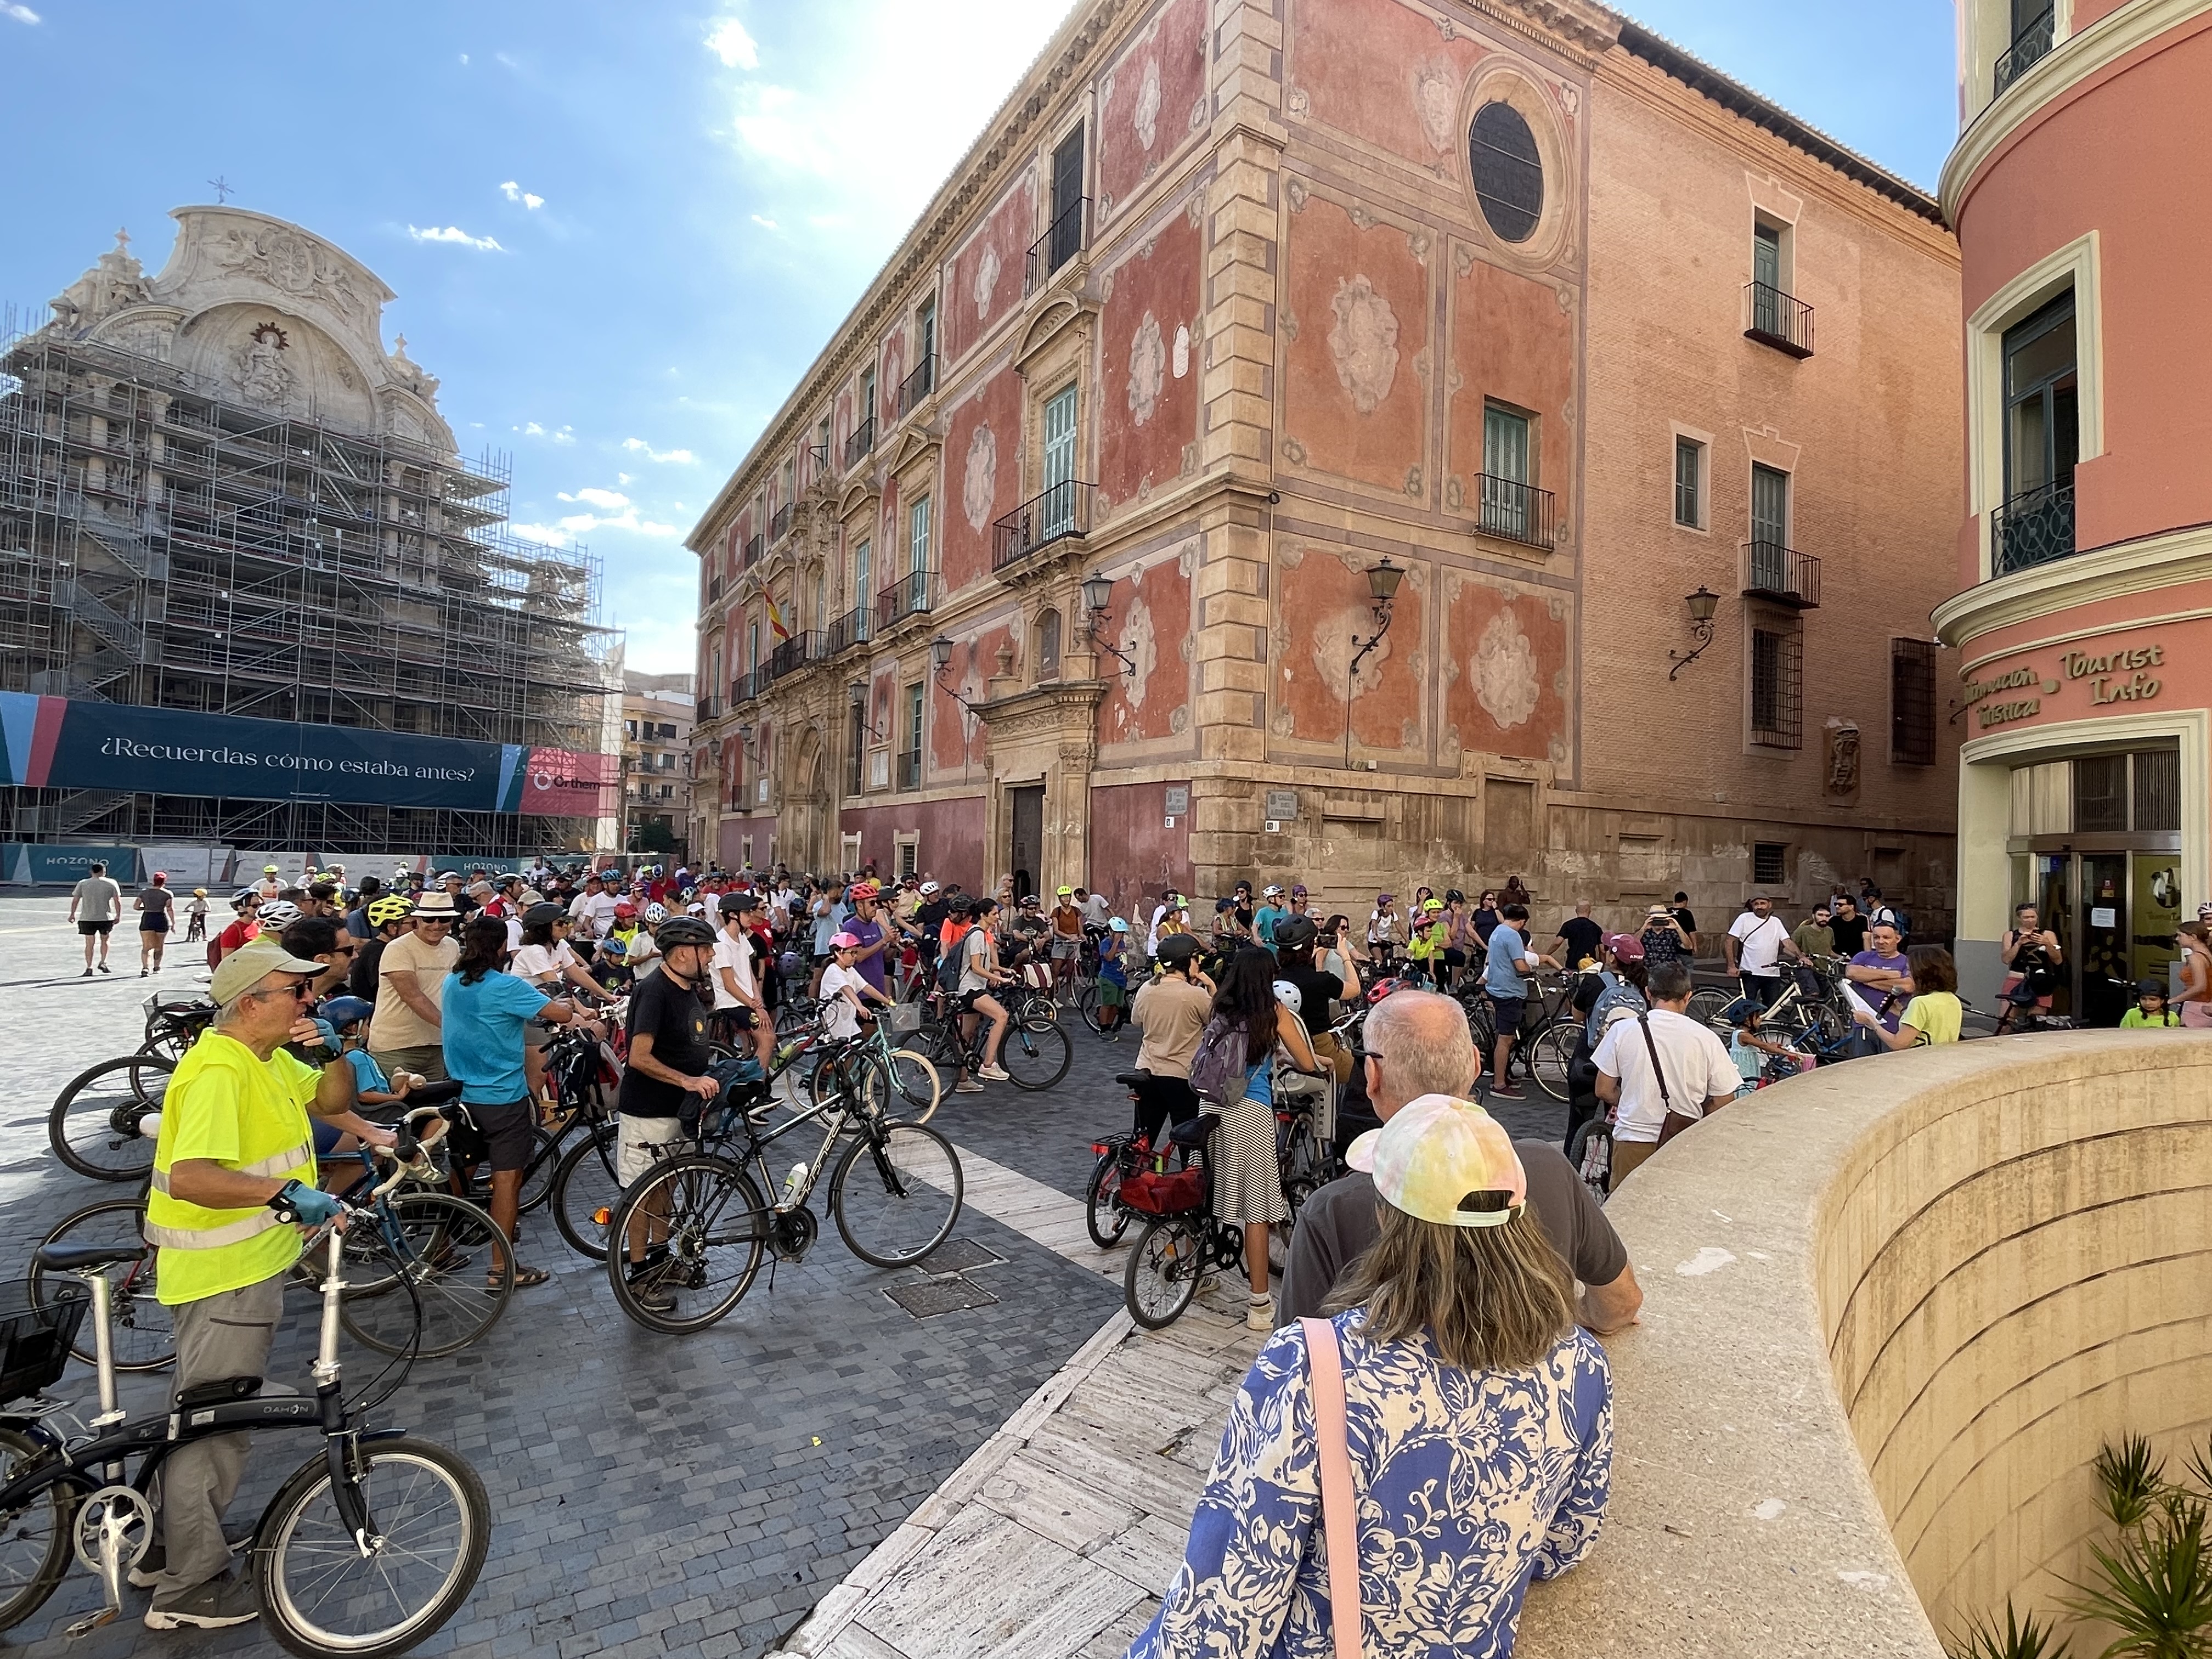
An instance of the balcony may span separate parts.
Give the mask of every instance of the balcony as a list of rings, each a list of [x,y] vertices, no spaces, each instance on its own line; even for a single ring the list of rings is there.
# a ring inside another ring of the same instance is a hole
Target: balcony
[[[732,708],[757,697],[767,686],[769,677],[762,668],[756,669],[734,679],[732,684],[730,702]]]
[[[917,749],[901,752],[897,757],[897,788],[902,791],[914,791],[921,787],[922,767],[922,752]]]
[[[709,696],[696,700],[695,718],[696,723],[702,724],[720,718],[722,711],[721,699]]]
[[[866,418],[846,441],[843,453],[844,467],[849,471],[872,453],[875,445],[877,423],[874,416]]]
[[[808,445],[806,451],[809,465],[809,477],[811,481],[822,481],[829,472],[830,461],[830,445]]]
[[[757,563],[762,556],[764,545],[763,538],[757,532],[747,540],[744,546],[741,559],[741,568],[750,568]]]
[[[781,541],[790,530],[793,518],[793,507],[787,502],[776,508],[771,518],[768,540],[771,544]]]
[[[1027,253],[1024,295],[1034,293],[1048,278],[1085,248],[1090,198],[1081,197],[1055,217],[1043,235],[1032,244]]]
[[[925,570],[910,573],[878,593],[876,607],[875,632],[879,637],[908,617],[927,614],[932,607],[933,585],[936,573]]]
[[[910,415],[933,390],[935,384],[936,358],[933,353],[925,356],[915,368],[902,382],[898,390],[898,410],[901,419]]]
[[[1054,485],[994,523],[992,568],[999,572],[1053,544],[1067,538],[1084,538],[1090,528],[1094,484],[1071,480]]]
[[[1547,550],[1554,541],[1554,497],[1553,493],[1517,480],[1483,473],[1474,479],[1476,520],[1480,533]]]
[[[2015,495],[1991,513],[1992,574],[2000,575],[2039,566],[2072,555],[2075,550],[2075,490],[2070,477],[2066,482],[2045,486]]]
[[[824,635],[818,631],[799,633],[777,645],[770,655],[766,671],[768,681],[773,682],[824,659],[827,654]]]
[[[1996,59],[1994,72],[1993,98],[2002,96],[2014,82],[2053,50],[2055,40],[2055,9],[2047,9],[2021,28],[2009,49]]]
[[[1814,354],[1814,308],[1778,288],[1755,281],[1745,286],[1750,304],[1750,325],[1744,330],[1745,337],[1802,360]]]
[[[1819,608],[1820,594],[1820,560],[1771,540],[1754,539],[1741,544],[1744,561],[1741,594],[1803,610]]]
[[[855,606],[832,622],[826,634],[825,653],[830,656],[836,656],[856,645],[866,643],[871,636],[873,613],[868,606]]]

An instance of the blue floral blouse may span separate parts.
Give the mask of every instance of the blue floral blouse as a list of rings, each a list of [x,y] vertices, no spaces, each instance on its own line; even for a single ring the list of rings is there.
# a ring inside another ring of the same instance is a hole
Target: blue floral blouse
[[[1348,1442],[1358,1518],[1366,1659],[1504,1659],[1511,1653],[1522,1598],[1530,1577],[1549,1580],[1580,1562],[1596,1540],[1607,1498],[1612,1440],[1611,1376],[1601,1346],[1577,1328],[1532,1370],[1482,1373],[1442,1364],[1427,1339],[1380,1346],[1361,1339],[1357,1309],[1335,1316],[1345,1372]],[[1247,1374],[1190,1529],[1186,1555],[1153,1621],[1129,1648],[1127,1659],[1317,1659],[1334,1654],[1315,1425],[1304,1330],[1295,1324],[1275,1332]]]

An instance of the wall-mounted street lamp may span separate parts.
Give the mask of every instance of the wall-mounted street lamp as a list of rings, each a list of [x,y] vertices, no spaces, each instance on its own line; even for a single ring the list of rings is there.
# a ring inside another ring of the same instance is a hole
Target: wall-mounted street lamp
[[[1691,618],[1691,629],[1696,647],[1686,653],[1670,652],[1670,683],[1711,645],[1714,637],[1714,618],[1720,598],[1702,585],[1684,599]]]
[[[985,719],[980,708],[968,700],[956,689],[945,684],[943,677],[949,670],[955,647],[950,637],[940,635],[932,641],[930,647],[931,663],[938,688],[956,701],[970,714],[980,720]]]
[[[1110,655],[1123,665],[1123,677],[1133,679],[1138,672],[1134,660],[1123,650],[1100,636],[1105,617],[1110,605],[1115,579],[1095,574],[1080,585],[1081,599],[1088,617],[1086,631],[1095,647]]]
[[[853,682],[848,686],[848,702],[856,723],[872,742],[880,744],[887,740],[883,734],[876,731],[863,713],[868,700],[869,687],[866,682]]]
[[[1364,659],[1382,641],[1391,625],[1395,597],[1405,573],[1403,569],[1394,565],[1387,555],[1364,572],[1370,594],[1370,606],[1376,624],[1376,633],[1363,641],[1355,632],[1351,640],[1355,650],[1347,666],[1345,722],[1345,764],[1348,769],[1351,764],[1351,702],[1358,670]]]

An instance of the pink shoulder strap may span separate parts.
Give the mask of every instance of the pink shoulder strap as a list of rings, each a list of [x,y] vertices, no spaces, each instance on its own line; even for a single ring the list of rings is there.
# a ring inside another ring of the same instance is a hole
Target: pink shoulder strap
[[[1361,1659],[1363,1624],[1355,1499],[1349,1462],[1345,1394],[1340,1352],[1333,1324],[1325,1319],[1308,1318],[1300,1321],[1307,1340],[1318,1443],[1326,1559],[1332,1604],[1334,1644],[1336,1659]]]

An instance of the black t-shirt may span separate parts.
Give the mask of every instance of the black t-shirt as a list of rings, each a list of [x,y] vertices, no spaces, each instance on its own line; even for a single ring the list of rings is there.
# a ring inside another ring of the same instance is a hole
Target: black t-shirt
[[[1839,917],[1832,918],[1829,927],[1836,944],[1838,954],[1847,959],[1866,949],[1865,942],[1869,923],[1865,916],[1855,916],[1848,920]]]
[[[1686,934],[1695,936],[1698,930],[1694,913],[1686,908],[1674,908],[1669,912]]]
[[[1565,961],[1569,968],[1577,967],[1583,959],[1597,957],[1604,938],[1603,929],[1592,919],[1576,915],[1559,925],[1559,935],[1568,942],[1568,951]]]
[[[626,1029],[632,1043],[641,1035],[651,1036],[651,1057],[671,1069],[688,1076],[705,1075],[708,1066],[707,1028],[709,1008],[696,990],[676,984],[665,969],[639,982],[633,994]],[[678,1117],[685,1091],[681,1087],[647,1077],[634,1066],[624,1072],[617,1103],[622,1115],[646,1118]]]
[[[374,1003],[377,1000],[380,959],[388,941],[380,936],[374,936],[362,942],[356,952],[348,981],[348,989],[352,995]]]
[[[1379,1200],[1370,1174],[1355,1171],[1322,1186],[1305,1201],[1294,1230],[1279,1305],[1279,1316],[1285,1322],[1318,1315],[1344,1268],[1380,1237]],[[1518,1139],[1514,1143],[1527,1177],[1529,1207],[1547,1237],[1583,1285],[1612,1284],[1629,1265],[1627,1250],[1589,1188],[1555,1145]]]
[[[1301,1018],[1310,1032],[1322,1030],[1334,1021],[1334,1003],[1344,994],[1344,982],[1338,975],[1316,969],[1280,968],[1276,976],[1297,988],[1301,998]]]

